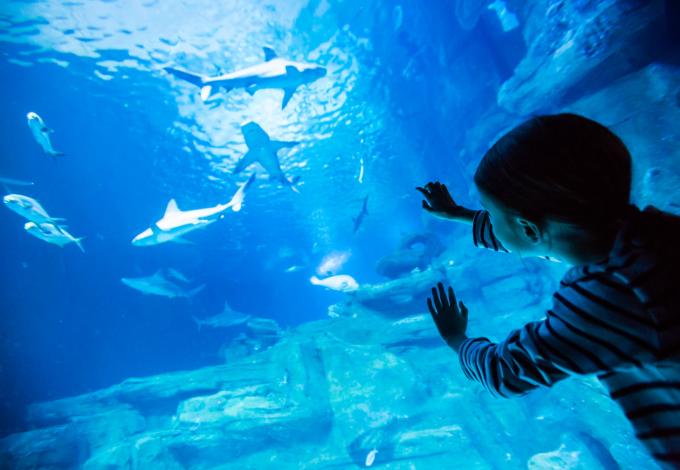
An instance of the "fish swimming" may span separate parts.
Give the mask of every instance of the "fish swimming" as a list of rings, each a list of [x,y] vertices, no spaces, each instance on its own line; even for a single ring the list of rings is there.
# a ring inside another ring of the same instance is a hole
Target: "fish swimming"
[[[242,125],[241,128],[248,150],[244,156],[238,161],[233,172],[237,174],[256,162],[260,164],[267,172],[271,178],[290,188],[295,192],[299,192],[295,186],[296,180],[288,180],[281,168],[278,156],[278,151],[284,148],[291,147],[298,145],[300,143],[293,141],[288,142],[272,140],[263,128],[254,122],[250,121]]]
[[[372,466],[375,461],[378,451],[378,450],[374,448],[367,454],[365,461],[365,466],[368,467]]]
[[[84,254],[85,251],[81,243],[84,237],[77,238],[72,236],[65,228],[48,222],[39,224],[31,221],[26,223],[23,228],[32,235],[46,242],[62,247],[67,244],[75,243]]]
[[[204,319],[200,319],[196,317],[192,317],[197,326],[199,332],[203,326],[214,328],[226,328],[239,325],[244,324],[250,320],[251,316],[240,312],[234,311],[229,305],[226,300],[222,312],[216,315]]]
[[[282,104],[282,110],[286,106],[299,86],[313,82],[326,74],[325,67],[313,64],[289,61],[278,57],[274,50],[264,46],[265,62],[234,72],[212,77],[205,76],[166,66],[165,70],[174,76],[200,87],[200,93],[201,99],[206,102],[218,87],[228,91],[237,88],[242,88],[252,96],[259,89],[282,89],[284,93]]]
[[[204,289],[206,285],[201,285],[193,289],[188,291],[165,277],[163,270],[159,270],[151,276],[132,278],[121,278],[121,282],[127,286],[144,294],[162,296],[170,298],[190,298],[194,296]]]
[[[37,200],[27,196],[18,194],[8,194],[3,197],[4,204],[11,210],[30,221],[39,225],[45,223],[57,224],[59,222],[63,222],[65,219],[51,217]]]
[[[0,184],[12,186],[31,186],[35,184],[32,182],[2,177],[0,175]]]
[[[180,241],[182,236],[195,230],[204,228],[222,218],[225,211],[230,208],[235,211],[240,210],[247,189],[255,180],[255,173],[246,182],[241,184],[231,200],[225,204],[219,204],[213,207],[184,211],[180,210],[175,200],[169,200],[164,216],[149,228],[134,237],[131,245],[138,246],[151,246],[173,241]]]
[[[56,151],[52,145],[49,133],[50,134],[54,131],[47,127],[43,119],[39,115],[34,112],[29,112],[27,115],[27,122],[35,140],[42,148],[45,154],[55,157],[64,155],[63,152]]]
[[[360,227],[364,219],[368,214],[367,206],[368,196],[368,194],[364,199],[362,208],[360,212],[355,219],[354,217],[353,219],[354,225],[353,229],[353,233],[356,233]]]
[[[357,290],[359,286],[356,280],[352,277],[348,275],[336,275],[324,279],[320,279],[315,276],[310,277],[310,281],[313,285],[317,285],[325,287],[328,289],[343,292],[352,292]]]

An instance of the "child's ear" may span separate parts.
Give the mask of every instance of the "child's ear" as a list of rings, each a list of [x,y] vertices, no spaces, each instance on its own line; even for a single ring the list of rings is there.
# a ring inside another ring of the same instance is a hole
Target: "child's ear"
[[[539,243],[541,236],[540,231],[537,225],[532,222],[522,218],[517,218],[516,221],[519,224],[522,234],[529,243],[535,244]]]

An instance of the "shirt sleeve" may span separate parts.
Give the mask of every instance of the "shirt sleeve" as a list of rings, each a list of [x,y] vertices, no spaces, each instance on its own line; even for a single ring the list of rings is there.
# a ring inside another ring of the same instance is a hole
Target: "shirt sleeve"
[[[529,323],[523,327],[510,333],[504,341],[496,344],[485,338],[468,339],[460,345],[459,358],[464,373],[468,378],[478,382],[493,394],[505,397],[521,395],[537,387],[548,387],[572,374],[603,373],[632,366],[639,367],[644,363],[656,361],[659,351],[659,344],[654,323],[632,291],[607,272],[583,277],[576,281],[562,284],[553,297],[553,305],[543,320]]]
[[[473,218],[473,241],[475,246],[479,247],[479,246],[496,251],[509,252],[494,235],[489,213],[483,210],[481,210],[476,212]]]

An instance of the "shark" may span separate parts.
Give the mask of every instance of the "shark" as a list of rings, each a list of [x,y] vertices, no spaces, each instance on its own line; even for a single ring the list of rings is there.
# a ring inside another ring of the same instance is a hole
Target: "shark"
[[[224,216],[224,212],[231,208],[235,212],[240,211],[247,189],[256,180],[254,172],[247,181],[241,184],[231,200],[225,204],[219,204],[213,207],[183,211],[179,208],[175,199],[170,200],[162,218],[145,230],[133,238],[132,245],[137,246],[152,246],[172,241],[182,243],[182,236],[196,230],[204,228],[220,219]]]
[[[3,202],[8,208],[26,219],[39,225],[40,224],[47,223],[56,224],[65,220],[61,218],[54,218],[50,216],[39,202],[31,197],[19,194],[8,194],[3,197]]]
[[[196,317],[192,317],[199,331],[204,326],[212,328],[227,328],[244,324],[250,320],[251,316],[240,312],[234,311],[229,305],[226,300],[223,309],[221,313],[212,316],[204,319],[200,319]]]
[[[27,122],[30,129],[36,142],[40,145],[46,155],[54,157],[66,155],[65,154],[54,149],[49,135],[55,131],[47,127],[43,119],[35,112],[29,112],[27,115]]]
[[[201,285],[191,290],[187,290],[166,277],[164,270],[160,269],[151,276],[131,278],[121,278],[121,282],[127,286],[148,295],[153,295],[162,296],[170,298],[190,298],[194,296],[204,289],[206,285]]]
[[[286,177],[281,168],[278,153],[281,149],[293,147],[299,144],[299,142],[293,141],[282,141],[272,140],[265,130],[257,123],[250,121],[243,124],[241,128],[248,150],[237,163],[233,171],[235,175],[257,162],[266,170],[271,179],[279,182],[285,186],[289,187],[295,192],[299,192],[295,186],[297,179],[290,180]]]
[[[284,93],[281,108],[284,109],[299,86],[313,82],[326,75],[326,68],[319,65],[292,61],[280,58],[271,47],[263,47],[265,62],[241,70],[212,77],[198,74],[167,66],[165,70],[172,75],[200,87],[200,97],[204,101],[209,99],[216,89],[223,89],[227,91],[237,88],[242,88],[251,95],[262,89],[282,89]]]
[[[362,208],[360,212],[355,219],[354,217],[353,219],[354,225],[353,229],[353,233],[356,233],[359,229],[364,219],[368,214],[367,206],[368,196],[368,194],[364,199]]]
[[[46,242],[62,247],[67,244],[75,243],[82,252],[86,253],[81,243],[84,237],[76,238],[67,231],[65,227],[53,224],[48,222],[38,224],[34,222],[27,222],[24,226],[25,230],[32,235]]]

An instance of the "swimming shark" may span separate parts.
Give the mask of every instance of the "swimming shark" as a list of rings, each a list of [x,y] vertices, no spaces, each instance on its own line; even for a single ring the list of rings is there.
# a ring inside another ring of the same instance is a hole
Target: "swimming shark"
[[[65,220],[61,218],[54,218],[49,215],[38,201],[30,197],[19,194],[8,194],[3,197],[4,204],[11,210],[20,215],[28,220],[37,224],[49,223],[54,224]]]
[[[360,212],[355,219],[354,217],[353,219],[354,225],[353,229],[353,233],[356,233],[360,227],[364,219],[368,214],[367,206],[368,196],[368,194],[364,199],[362,208]]]
[[[54,131],[47,127],[43,119],[35,112],[29,112],[27,115],[27,122],[35,140],[41,147],[46,154],[55,157],[64,155],[63,152],[56,151],[52,145],[49,133],[50,134]]]
[[[326,68],[315,64],[295,62],[279,58],[274,50],[268,47],[263,47],[266,62],[234,72],[213,77],[205,76],[167,66],[165,70],[174,76],[200,87],[200,95],[202,100],[206,102],[217,88],[222,88],[228,91],[237,88],[244,88],[251,96],[259,89],[282,89],[284,93],[282,104],[282,110],[286,106],[299,86],[310,83],[326,75]]]
[[[163,270],[159,270],[151,276],[132,278],[121,278],[122,283],[131,288],[139,291],[144,294],[162,296],[172,298],[190,298],[194,296],[204,289],[205,285],[198,286],[194,289],[188,291],[177,284],[166,278]]]
[[[247,188],[256,180],[254,172],[247,181],[241,184],[231,200],[225,204],[219,204],[213,207],[183,211],[179,209],[175,199],[171,199],[162,218],[150,227],[133,238],[132,245],[137,246],[151,246],[173,241],[182,243],[182,236],[195,230],[204,228],[222,218],[225,211],[231,208],[235,212],[240,211]]]
[[[225,301],[222,312],[218,314],[204,319],[200,319],[196,317],[192,317],[197,326],[199,332],[203,326],[214,328],[226,328],[243,324],[247,322],[251,319],[251,316],[240,312],[234,311],[229,305],[227,301]]]
[[[73,236],[67,231],[65,227],[56,225],[48,222],[37,224],[34,222],[27,222],[24,226],[25,230],[32,235],[46,242],[62,247],[67,244],[75,243],[82,252],[86,253],[81,243],[84,237],[77,238]]]
[[[249,151],[238,161],[233,172],[237,174],[256,162],[260,164],[267,172],[271,178],[290,188],[295,192],[299,192],[295,186],[298,179],[288,180],[281,168],[278,156],[278,151],[284,148],[291,147],[298,145],[300,143],[293,141],[282,141],[272,140],[265,130],[255,122],[249,121],[241,126],[242,133]]]

